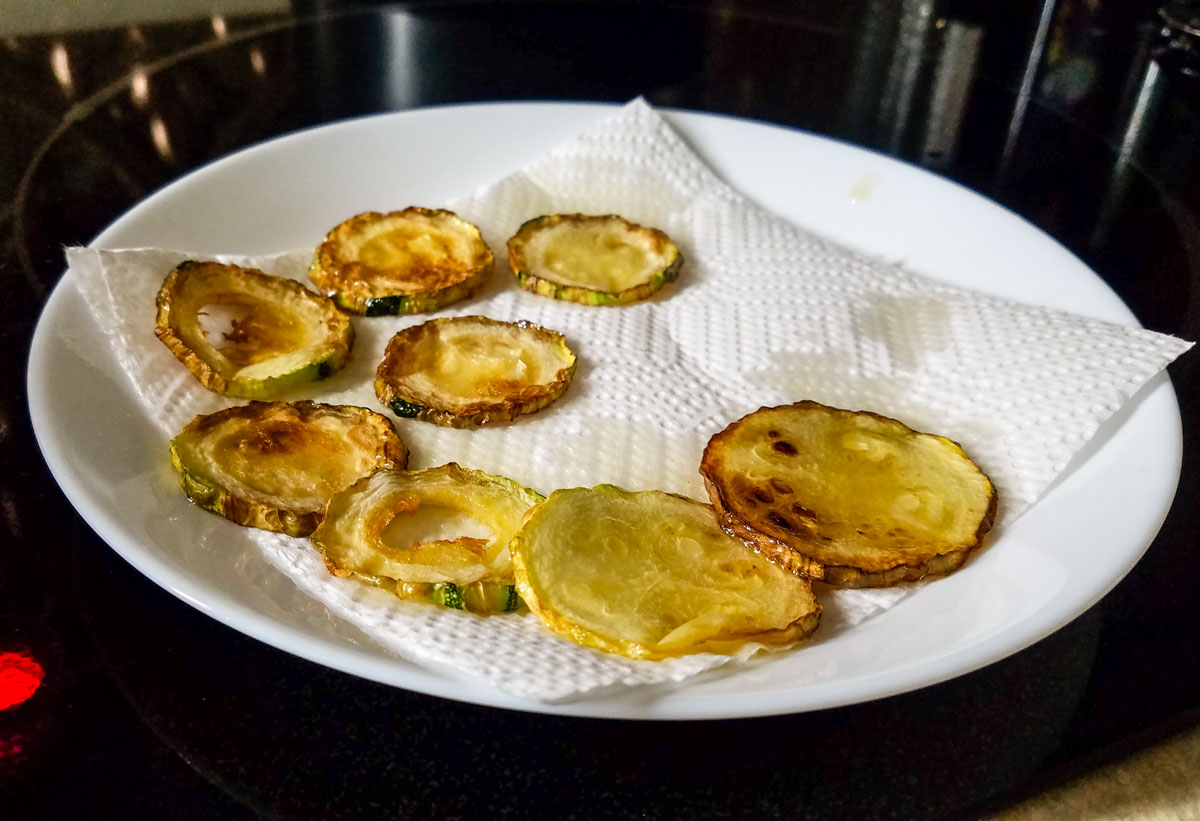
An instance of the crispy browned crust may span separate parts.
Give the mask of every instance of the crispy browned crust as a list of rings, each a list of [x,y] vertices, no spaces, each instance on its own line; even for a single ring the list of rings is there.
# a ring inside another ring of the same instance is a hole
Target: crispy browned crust
[[[371,443],[375,450],[379,467],[400,470],[407,468],[409,452],[388,418],[368,409],[350,406],[334,406],[304,400],[295,402],[255,402],[197,416],[179,433],[201,436],[228,421],[239,417],[253,420],[268,417],[292,416],[297,427],[302,427],[317,416],[334,412],[358,416],[355,424],[356,438]],[[301,537],[310,535],[323,518],[324,510],[308,511],[269,504],[259,500],[240,497],[212,480],[203,473],[184,464],[172,439],[170,450],[172,464],[180,474],[182,487],[189,501],[202,508],[218,514],[237,524]]]
[[[700,471],[714,509],[723,528],[732,535],[740,538],[791,572],[838,587],[856,588],[883,587],[947,575],[962,566],[970,554],[979,548],[993,525],[998,508],[998,499],[991,481],[989,503],[970,544],[932,556],[921,562],[906,562],[896,555],[876,557],[872,567],[858,567],[820,562],[814,555],[816,545],[797,534],[785,539],[780,533],[769,534],[753,527],[739,515],[731,501],[727,479],[729,472],[721,453],[723,443],[735,427],[754,414],[747,414],[710,439],[702,456]],[[850,415],[865,415],[890,423],[903,424],[875,412],[833,409],[808,399],[786,407],[802,409],[817,408]],[[760,411],[778,409],[763,407]],[[961,446],[947,439],[960,450]]]
[[[718,486],[706,475],[702,464],[702,477],[718,520],[722,528],[731,535],[744,541],[770,559],[796,575],[815,580],[825,580],[825,566],[783,542],[749,527],[739,518],[731,513]]]
[[[309,277],[318,288],[332,298],[345,310],[359,314],[375,313],[371,306],[389,297],[397,297],[389,308],[378,313],[409,314],[434,310],[464,299],[486,283],[493,271],[494,255],[483,240],[477,227],[448,210],[414,207],[392,212],[365,212],[354,216],[330,230],[325,239],[317,248]],[[475,256],[466,267],[416,267],[406,270],[402,276],[393,269],[388,274],[408,282],[410,289],[394,292],[379,292],[371,285],[380,272],[355,258],[346,257],[342,252],[343,242],[377,220],[408,217],[415,215],[436,218],[453,218],[472,231],[477,246]]]
[[[324,514],[320,511],[302,512],[270,507],[226,493],[220,493],[218,502],[212,505],[199,505],[239,525],[283,533],[290,536],[303,537],[310,535],[321,521]]]
[[[507,254],[510,267],[522,289],[544,296],[589,305],[623,305],[647,299],[668,283],[677,279],[683,262],[682,255],[667,234],[657,229],[639,225],[617,215],[587,215],[575,213],[538,216],[525,222],[507,242]],[[667,248],[675,249],[675,257],[667,267],[656,273],[646,282],[615,293],[560,283],[537,275],[526,255],[526,246],[535,233],[565,222],[584,223],[618,221],[629,231],[650,237],[655,251],[660,253]]]
[[[186,260],[168,274],[156,297],[156,336],[204,387],[220,394],[242,398],[263,399],[299,383],[322,378],[344,366],[348,360],[355,336],[354,328],[349,318],[337,309],[331,300],[312,291],[297,281],[269,275],[260,270],[210,261]],[[274,289],[295,299],[308,301],[323,308],[323,325],[325,336],[330,339],[340,339],[342,343],[334,354],[301,370],[277,380],[262,380],[248,385],[222,375],[214,365],[193,349],[178,335],[181,322],[196,321],[195,316],[180,316],[176,308],[178,297],[193,279],[202,279],[216,271],[227,273],[242,281],[259,283],[263,289]]]
[[[504,322],[480,316],[434,319],[398,332],[388,343],[374,382],[376,396],[384,405],[395,411],[398,402],[410,409],[402,415],[450,427],[465,428],[510,422],[520,416],[536,412],[549,405],[564,393],[572,380],[576,365],[575,357],[566,344],[565,338],[557,332],[525,321]],[[535,385],[510,385],[498,386],[496,399],[457,404],[441,401],[440,397],[418,396],[407,390],[403,382],[410,365],[421,360],[418,350],[437,344],[437,337],[443,324],[469,321],[485,325],[518,327],[536,340],[556,347],[568,354],[569,365],[558,370],[552,382]]]

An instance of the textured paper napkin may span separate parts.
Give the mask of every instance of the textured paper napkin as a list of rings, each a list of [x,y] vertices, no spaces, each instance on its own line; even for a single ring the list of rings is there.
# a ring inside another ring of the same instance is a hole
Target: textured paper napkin
[[[562,400],[509,426],[467,431],[398,419],[414,469],[452,462],[514,479],[541,492],[607,482],[633,489],[662,489],[706,500],[697,468],[706,440],[730,422],[760,407],[811,399],[839,407],[870,409],[959,441],[994,480],[1000,499],[999,524],[1010,522],[1034,502],[1098,428],[1149,379],[1192,344],[1173,337],[1013,302],[942,284],[840,247],[750,203],[713,174],[650,106],[638,99],[521,171],[451,203],[397,203],[447,206],[478,225],[501,261],[507,239],[526,218],[554,212],[617,213],[668,232],[686,257],[681,279],[649,302],[616,308],[588,308],[520,291],[503,261],[484,292],[436,315],[484,315],[503,320],[528,320],[563,332],[580,359],[575,380]],[[728,660],[701,654],[664,662],[637,662],[588,650],[551,635],[529,614],[485,618],[395,599],[371,587],[329,575],[307,541],[229,526],[229,540],[262,553],[301,588],[383,646],[411,660],[470,673],[522,698],[553,702],[622,687],[681,680]],[[195,415],[239,403],[204,390],[153,336],[153,298],[166,273],[188,254],[158,249],[115,250],[71,249],[67,254],[74,280],[91,304],[147,414],[162,430],[162,446]],[[297,391],[293,397],[380,408],[372,390],[372,374],[392,333],[430,317],[355,318],[358,337],[351,366],[332,378]],[[823,596],[825,631],[845,630],[917,589],[910,586],[874,591],[833,591]],[[273,257],[224,259],[304,281],[310,248]]]

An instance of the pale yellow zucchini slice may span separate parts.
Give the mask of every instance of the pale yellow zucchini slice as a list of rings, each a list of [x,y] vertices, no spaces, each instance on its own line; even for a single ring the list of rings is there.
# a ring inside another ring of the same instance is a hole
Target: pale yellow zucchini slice
[[[616,215],[557,214],[539,217],[525,222],[508,242],[508,256],[511,269],[523,289],[542,295],[589,305],[619,305],[646,299],[678,276],[682,261],[679,249],[663,231],[638,225]]]
[[[807,580],[791,574],[720,529],[711,506],[660,491],[629,492],[608,484],[595,487],[558,490],[528,513],[512,544],[518,591],[528,606],[549,629],[588,647],[640,659],[658,659],[698,652],[734,653],[750,642],[779,647],[794,644],[817,628],[820,610]]]
[[[451,607],[485,613],[510,611],[521,605],[513,584],[510,542],[527,509],[543,498],[511,480],[451,464],[417,471],[379,471],[334,496],[324,519],[311,538],[331,573],[376,584],[404,598],[423,598]]]
[[[792,405],[761,409],[737,421],[712,438],[704,451],[700,470],[723,527],[795,572],[844,587],[875,587],[942,575],[957,569],[990,529],[998,507],[993,483],[955,442],[940,436],[915,432],[899,421],[869,412],[840,410],[806,400]]]
[[[506,422],[548,406],[567,389],[575,370],[576,358],[561,334],[526,322],[503,322],[483,317],[438,318],[406,329],[392,336],[376,374],[375,393],[381,402],[399,416],[420,419],[446,426],[467,427]]]
[[[487,281],[493,272],[494,258],[476,226],[445,210],[414,207],[389,213],[369,212],[356,215],[332,229],[316,251],[309,275],[314,284],[347,311],[368,316],[410,314],[435,310],[467,297]]]
[[[293,280],[270,276],[258,270],[208,261],[185,261],[169,273],[157,295],[156,335],[204,386],[223,395],[255,399],[272,398],[299,384],[324,379],[346,364],[355,338],[352,322],[330,301]]]
[[[255,402],[196,417],[170,443],[171,460],[181,477],[182,487],[191,502],[242,525],[299,536],[309,535],[319,522],[331,497],[363,476],[384,468],[403,469],[409,453],[387,417],[364,408],[301,402]]]

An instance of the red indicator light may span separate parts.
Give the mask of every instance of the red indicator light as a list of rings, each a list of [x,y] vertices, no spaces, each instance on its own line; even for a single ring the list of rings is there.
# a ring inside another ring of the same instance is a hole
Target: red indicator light
[[[31,654],[25,652],[5,651],[0,653],[0,711],[17,706],[27,701],[39,689],[45,676],[45,670]]]

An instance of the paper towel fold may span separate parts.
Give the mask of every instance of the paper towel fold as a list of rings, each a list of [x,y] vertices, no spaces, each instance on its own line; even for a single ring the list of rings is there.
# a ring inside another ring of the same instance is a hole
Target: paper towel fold
[[[520,290],[503,269],[480,295],[439,312],[439,316],[480,314],[503,320],[528,320],[564,333],[580,359],[576,378],[566,395],[546,410],[504,427],[467,431],[404,420],[396,423],[417,468],[452,462],[509,477],[540,491],[608,482],[632,489],[660,489],[706,499],[697,468],[705,442],[730,422],[760,407],[811,399],[839,407],[870,409],[954,439],[992,476],[1000,496],[999,524],[1008,523],[1036,500],[1101,425],[1150,378],[1192,345],[1173,337],[992,297],[930,280],[840,247],[751,204],[714,175],[651,107],[638,99],[519,172],[445,206],[480,226],[494,251],[529,217],[556,212],[617,213],[668,232],[686,256],[683,276],[652,301],[619,308],[594,308],[539,297]],[[724,657],[701,655],[663,662],[637,662],[584,649],[550,634],[531,616],[480,617],[401,601],[359,583],[330,576],[307,541],[230,526],[230,540],[253,545],[301,588],[385,647],[413,661],[452,666],[521,697],[552,703],[618,687],[677,681],[726,662]],[[168,439],[194,416],[236,403],[202,388],[154,337],[149,308],[167,271],[189,255],[179,251],[70,249],[68,260],[74,281],[89,301],[146,413]],[[429,317],[355,319],[359,338],[347,370],[295,392],[298,397],[377,408],[372,374],[392,333]],[[844,630],[918,589],[910,586],[876,591],[832,591],[823,597],[829,616],[821,630]],[[220,259],[303,280],[311,249],[269,257]]]

